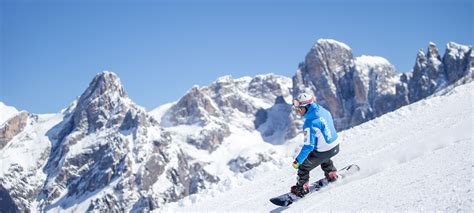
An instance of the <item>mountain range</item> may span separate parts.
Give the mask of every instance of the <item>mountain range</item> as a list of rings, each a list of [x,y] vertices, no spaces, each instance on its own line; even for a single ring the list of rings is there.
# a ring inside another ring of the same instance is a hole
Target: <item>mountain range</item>
[[[343,131],[452,87],[468,83],[474,79],[474,55],[472,47],[451,42],[446,45],[446,51],[442,58],[435,44],[429,43],[426,53],[421,49],[417,54],[413,71],[408,73],[398,73],[393,65],[384,58],[375,56],[353,56],[351,48],[345,44],[331,39],[320,39],[310,50],[292,78],[270,74],[235,79],[230,76],[221,77],[210,85],[193,87],[179,100],[148,111],[133,102],[128,95],[116,73],[105,71],[97,74],[83,93],[58,114],[35,114],[24,111],[19,111],[0,102],[0,206],[0,210],[35,211],[126,211],[139,212],[159,209],[168,202],[175,202],[203,190],[229,183],[234,178],[250,178],[253,171],[263,166],[278,166],[288,157],[294,156],[301,139],[301,119],[292,112],[290,104],[293,96],[304,91],[314,95],[318,103],[330,110],[334,117],[337,130]]]

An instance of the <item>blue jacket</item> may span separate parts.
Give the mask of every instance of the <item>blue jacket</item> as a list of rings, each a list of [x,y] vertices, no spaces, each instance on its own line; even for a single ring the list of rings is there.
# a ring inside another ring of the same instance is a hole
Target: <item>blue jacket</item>
[[[316,150],[319,152],[324,152],[329,150],[335,147],[338,143],[337,139],[338,135],[334,126],[333,119],[329,111],[324,108],[316,103],[312,103],[308,108],[308,112],[304,115],[305,121],[303,126],[304,136],[304,144],[299,154],[296,159],[299,164],[302,164],[311,151]]]

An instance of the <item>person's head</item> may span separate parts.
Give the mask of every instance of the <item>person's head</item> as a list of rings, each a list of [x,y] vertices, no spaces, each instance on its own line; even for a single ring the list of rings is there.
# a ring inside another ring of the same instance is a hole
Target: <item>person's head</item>
[[[308,110],[308,108],[312,102],[313,103],[315,100],[315,99],[313,95],[306,93],[300,93],[293,101],[293,108],[300,116],[304,116]]]

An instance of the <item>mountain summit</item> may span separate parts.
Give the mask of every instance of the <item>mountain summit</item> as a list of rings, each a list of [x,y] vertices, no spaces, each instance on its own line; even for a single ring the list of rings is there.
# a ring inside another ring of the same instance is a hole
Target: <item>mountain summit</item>
[[[97,74],[91,82],[85,92],[81,96],[81,100],[93,99],[98,98],[105,95],[110,96],[115,96],[124,98],[127,97],[127,93],[125,91],[119,78],[115,73],[107,71],[102,72]]]
[[[121,124],[127,113],[131,109],[130,113],[135,112],[143,111],[136,106],[129,98],[122,85],[120,80],[116,74],[112,72],[105,71],[96,75],[89,85],[89,86],[79,98],[75,107],[72,117],[74,124],[74,128],[86,128],[90,133],[105,127],[109,127],[114,125]]]

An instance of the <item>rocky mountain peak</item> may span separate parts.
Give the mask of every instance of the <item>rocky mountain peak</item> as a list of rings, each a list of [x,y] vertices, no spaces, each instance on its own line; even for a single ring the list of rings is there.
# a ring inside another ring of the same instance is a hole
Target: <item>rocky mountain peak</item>
[[[193,145],[200,149],[204,149],[211,152],[215,150],[230,133],[230,124],[243,129],[254,129],[269,120],[273,119],[271,114],[278,109],[271,108],[276,105],[289,106],[285,102],[284,98],[289,98],[291,90],[291,79],[285,77],[272,74],[260,75],[253,78],[249,77],[233,78],[229,76],[220,77],[209,86],[201,87],[194,87],[175,104],[168,109],[161,119],[161,123],[168,127],[183,125],[193,125],[195,131],[189,133],[185,136],[188,143]],[[266,135],[273,135],[267,131]]]
[[[346,117],[345,105],[346,99],[350,99],[354,94],[352,75],[354,67],[354,60],[351,48],[343,43],[329,39],[320,39],[310,50],[306,56],[304,63],[300,64],[298,73],[293,78],[293,96],[305,91],[311,90],[320,104],[328,108],[336,119],[336,123],[347,123],[346,120],[339,120],[336,118],[341,118]]]
[[[428,48],[427,57],[431,59],[432,58],[439,60],[441,60],[441,59],[438,48],[437,47],[435,43],[431,42],[430,41]]]
[[[424,51],[423,49],[419,49],[417,55],[416,59],[417,61],[426,60],[426,56]]]
[[[91,82],[85,92],[82,94],[79,102],[91,101],[102,96],[115,96],[123,98],[129,97],[125,91],[119,78],[114,72],[104,71],[97,74]]]
[[[78,99],[72,112],[73,129],[86,129],[90,133],[102,128],[115,126],[121,124],[128,112],[129,116],[136,117],[136,114],[143,114],[144,110],[139,107],[130,100],[119,78],[114,72],[104,71],[95,76],[85,91]],[[128,110],[133,109],[132,112]]]
[[[472,56],[472,46],[463,45],[453,42],[449,42],[446,46],[446,51],[444,55],[442,60],[446,70],[447,70],[446,75],[447,75],[448,83],[450,84],[455,82],[467,74],[471,72],[471,64],[473,63],[474,59]]]
[[[249,97],[263,99],[270,107],[278,96],[289,95],[289,89],[282,85],[289,85],[289,79],[271,74],[268,75],[259,75],[254,78],[246,77],[235,79],[230,76],[224,76],[219,78],[210,85],[203,87],[194,87],[190,90],[174,105],[169,110],[162,119],[162,124],[168,124],[172,126],[183,124],[194,124],[205,125],[214,120],[226,120],[237,110],[243,113],[254,113],[256,109],[250,102],[254,100]]]
[[[202,92],[200,88],[195,86],[182,97],[174,107],[175,112],[173,116],[167,116],[167,122],[162,122],[163,124],[167,124],[171,122],[173,124],[189,124],[189,125],[198,123],[203,124],[209,122],[210,118],[209,116],[218,116],[219,112],[217,108],[209,96]]]
[[[222,76],[218,78],[215,82],[212,83],[216,84],[228,84],[233,82],[234,80],[232,76],[230,75],[224,75],[226,76]]]
[[[305,61],[306,64],[312,66],[313,63],[318,67],[324,68],[320,70],[333,73],[339,75],[336,77],[339,77],[345,73],[352,65],[352,61],[353,57],[351,48],[345,44],[334,40],[328,39],[319,39],[315,46],[313,47],[307,55]]]
[[[449,42],[446,46],[446,54],[451,57],[456,58],[458,58],[463,59],[467,52],[469,52],[472,48],[472,46],[470,46],[458,44],[454,42]]]
[[[174,201],[195,192],[204,187],[203,182],[214,182],[219,179],[210,175],[203,170],[203,166],[185,153],[178,147],[171,144],[171,135],[160,127],[157,121],[153,118],[141,107],[132,102],[127,96],[119,79],[114,73],[105,71],[96,75],[84,93],[63,112],[64,119],[46,133],[52,141],[51,153],[44,169],[47,177],[38,197],[41,202],[41,208],[47,209],[51,207],[57,199],[66,200],[73,200],[89,196],[91,192],[104,189],[105,196],[92,199],[89,206],[90,211],[119,211],[118,202],[123,202],[125,207],[141,211],[153,209],[167,201]],[[167,185],[157,191],[151,190],[158,181]],[[191,95],[195,95],[199,93],[198,89],[193,87]],[[130,195],[132,192],[131,198],[122,200],[124,194]],[[68,203],[64,202],[59,205],[66,208]],[[107,191],[107,187],[113,187],[113,191]]]
[[[316,47],[321,47],[327,50],[334,49],[344,49],[347,51],[352,52],[352,49],[347,45],[341,42],[331,39],[318,39],[317,44],[316,42]]]

